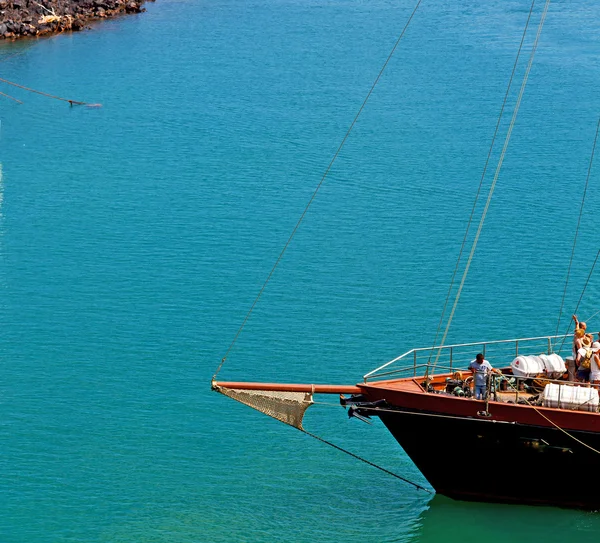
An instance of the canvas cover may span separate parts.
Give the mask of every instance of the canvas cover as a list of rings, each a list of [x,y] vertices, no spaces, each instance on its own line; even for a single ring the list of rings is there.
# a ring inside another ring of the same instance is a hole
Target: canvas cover
[[[544,354],[538,355],[522,355],[517,357],[512,361],[511,366],[513,374],[518,377],[530,378],[544,376],[553,379],[560,378],[567,370],[564,360],[558,355],[554,353],[549,355]]]

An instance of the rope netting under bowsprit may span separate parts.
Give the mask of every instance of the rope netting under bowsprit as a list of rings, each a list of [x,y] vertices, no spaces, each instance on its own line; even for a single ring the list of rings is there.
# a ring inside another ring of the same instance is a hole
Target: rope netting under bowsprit
[[[233,389],[216,386],[215,390],[235,400],[289,425],[293,426],[303,431],[302,422],[306,410],[314,403],[312,393],[298,392],[267,391],[263,390]]]

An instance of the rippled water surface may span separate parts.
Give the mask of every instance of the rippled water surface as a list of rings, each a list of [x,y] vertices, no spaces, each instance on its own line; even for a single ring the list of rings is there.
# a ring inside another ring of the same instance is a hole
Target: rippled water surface
[[[82,33],[0,46],[2,78],[69,99],[103,104],[101,109],[76,107],[0,83],[0,90],[23,101],[22,105],[0,96],[0,272],[2,325],[0,399],[0,540],[10,543],[86,542],[461,541],[593,541],[600,527],[598,514],[555,509],[460,503],[422,492],[211,391],[209,382],[412,11],[413,2],[285,0],[156,1],[143,14],[104,22]],[[531,4],[527,1],[423,2],[218,377],[223,379],[354,383],[370,370],[408,350],[432,343]],[[600,4],[586,0],[551,4],[504,163],[447,342],[464,342],[555,333],[600,110]],[[305,418],[307,429],[423,485],[427,483],[377,420],[371,427],[348,418],[327,396]],[[598,250],[599,169],[592,168],[560,327],[562,332],[579,301]],[[482,211],[541,15],[541,4],[534,11],[476,214]],[[541,474],[508,458],[502,467],[476,459],[487,477],[502,477],[508,484],[535,485],[538,477],[584,476],[587,466],[558,466],[554,474]],[[600,284],[593,273],[577,312],[600,330]],[[472,477],[475,458],[466,458],[463,466],[447,466],[459,477]]]

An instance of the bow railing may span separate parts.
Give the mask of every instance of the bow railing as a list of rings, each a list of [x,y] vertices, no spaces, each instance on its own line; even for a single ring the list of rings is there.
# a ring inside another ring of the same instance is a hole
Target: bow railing
[[[564,359],[572,357],[572,334],[568,334],[479,342],[457,344],[413,349],[407,352],[366,374],[363,378],[365,383],[375,380],[394,378],[403,375],[431,375],[433,371],[442,372],[450,372],[468,369],[470,363],[478,353],[483,353],[484,357],[495,367],[507,367],[518,355],[560,354]],[[554,351],[556,346],[562,347],[562,351]],[[593,332],[594,338],[599,333]]]

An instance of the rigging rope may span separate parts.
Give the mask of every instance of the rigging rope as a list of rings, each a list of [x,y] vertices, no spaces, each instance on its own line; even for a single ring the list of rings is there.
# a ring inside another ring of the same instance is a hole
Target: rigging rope
[[[565,299],[574,257],[577,240],[582,218],[585,200],[591,174],[592,167],[598,136],[600,129],[600,118],[599,118],[596,129],[596,131],[589,162],[585,185],[582,197],[578,219],[574,237],[572,249],[562,298],[558,318],[556,330],[556,334],[558,334]],[[570,329],[571,324],[570,321],[566,333],[568,333]],[[577,313],[577,308],[574,312]],[[561,347],[564,343],[564,338]]]
[[[308,211],[315,198],[351,133],[374,90],[407,30],[422,1],[418,0],[401,33],[397,39],[366,96],[358,110],[341,142],[301,215],[269,273],[258,294],[254,300],[241,325],[237,331],[233,339],[221,361],[212,379],[215,380],[230,352],[237,341],[250,316],[279,264]]]
[[[589,283],[600,254],[600,249],[599,249],[596,256],[589,273],[583,289],[575,309],[575,313],[577,313],[580,304],[582,300],[586,290]],[[559,353],[562,349],[566,338],[566,334],[563,338],[561,345],[559,349]],[[567,330],[568,331],[570,327],[570,323]]]
[[[452,308],[440,345],[444,345],[457,306],[459,301],[478,242],[489,208],[494,191],[517,117],[535,54],[550,2],[550,0],[546,0],[545,4],[538,27],[535,39],[521,86],[507,133],[505,139],[485,205],[471,249]],[[438,362],[441,353],[441,349],[439,349],[432,368],[432,374]],[[430,375],[428,366],[426,376]]]
[[[492,139],[472,208],[455,267],[450,283],[434,339],[428,361],[428,365],[431,361],[431,357],[434,351],[444,318],[462,257],[468,236],[469,231],[475,214],[476,207],[482,188],[491,156],[505,108],[507,103],[509,94],[516,71],[529,25],[532,15],[536,0],[532,0],[529,12],[511,74],[509,80]]]
[[[599,314],[600,314],[600,310],[599,310],[592,315],[586,319],[585,318],[585,322],[587,322],[591,320],[593,318]]]

